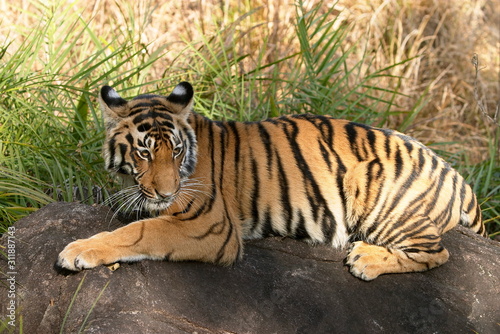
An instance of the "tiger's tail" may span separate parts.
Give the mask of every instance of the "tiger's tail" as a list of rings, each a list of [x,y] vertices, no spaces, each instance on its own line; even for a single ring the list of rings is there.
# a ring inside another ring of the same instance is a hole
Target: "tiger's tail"
[[[482,220],[482,213],[476,196],[473,192],[470,186],[466,186],[467,189],[465,198],[470,200],[469,201],[465,200],[463,202],[460,220],[460,224],[485,237],[488,237],[488,235],[484,224]]]

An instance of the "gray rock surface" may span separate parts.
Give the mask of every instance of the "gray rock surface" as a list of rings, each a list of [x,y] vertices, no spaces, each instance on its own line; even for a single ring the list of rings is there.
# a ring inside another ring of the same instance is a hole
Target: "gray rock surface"
[[[384,275],[371,282],[364,282],[352,276],[343,264],[344,252],[325,246],[312,246],[290,239],[271,238],[247,243],[244,258],[232,267],[223,267],[194,262],[170,262],[148,261],[123,265],[114,272],[105,267],[65,276],[55,271],[53,266],[59,252],[72,240],[88,237],[103,230],[112,230],[122,223],[110,220],[112,215],[108,208],[74,203],[54,203],[15,223],[16,329],[8,324],[9,284],[0,285],[0,316],[9,330],[18,330],[21,317],[24,333],[59,333],[62,327],[64,333],[75,333],[80,330],[90,333],[397,333],[500,333],[500,243],[481,238],[462,228],[449,232],[443,240],[451,255],[450,261],[443,266],[424,273]],[[2,255],[0,270],[5,275],[10,271]],[[5,233],[0,244],[7,247],[8,239]]]

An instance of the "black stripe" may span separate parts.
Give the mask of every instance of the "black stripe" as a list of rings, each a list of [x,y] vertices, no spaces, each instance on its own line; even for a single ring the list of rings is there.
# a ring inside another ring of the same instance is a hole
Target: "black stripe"
[[[398,226],[393,225],[394,227],[387,233],[386,237],[383,241],[384,245],[396,244],[400,244],[402,241],[410,239],[416,235],[417,235],[429,227],[429,218],[425,217],[421,217],[421,218],[415,221],[400,230],[401,225],[407,224],[409,221],[400,219],[396,222]],[[391,232],[396,232],[392,234],[392,236],[387,238],[387,235],[391,235]],[[380,241],[376,237],[377,242],[380,244]]]
[[[211,166],[206,166],[207,168],[210,167],[211,173],[211,183],[212,187],[211,191],[211,195],[207,203],[206,201],[201,209],[205,208],[205,212],[210,212],[212,208],[216,198],[217,192],[217,186],[215,180],[215,168],[216,170],[215,161],[215,153],[214,136],[213,121],[208,124],[209,135],[208,133],[209,145],[209,152],[211,152]]]
[[[216,199],[217,191],[217,186],[215,183],[215,177],[214,173],[215,165],[215,152],[213,140],[213,128],[212,121],[208,120],[207,118],[203,118],[206,124],[202,124],[197,122],[191,126],[195,127],[195,131],[198,137],[204,134],[200,132],[206,129],[208,130],[208,135],[205,135],[208,141],[208,151],[211,152],[211,166],[205,166],[203,167],[211,170],[211,192],[210,190],[211,195],[206,197],[206,199],[191,216],[182,218],[183,221],[193,220],[199,217],[202,213],[211,211],[211,210]]]
[[[363,160],[359,152],[359,149],[357,141],[357,136],[358,134],[354,123],[349,123],[345,125],[345,129],[351,149],[351,150],[355,155],[358,161],[362,161]]]
[[[292,207],[289,195],[289,184],[282,163],[281,158],[279,154],[277,148],[275,151],[277,164],[278,180],[280,188],[280,195],[281,213],[283,221],[287,223],[287,229],[288,233],[292,233],[292,227],[291,229],[292,219],[291,220]]]
[[[339,191],[339,195],[341,199],[342,205],[343,210],[342,217],[346,217],[347,207],[347,200],[346,195],[344,189],[344,179],[347,169],[345,165],[337,152],[332,148],[332,153],[335,157],[337,164],[336,178],[337,188]]]
[[[305,239],[310,238],[310,236],[307,230],[303,213],[299,210],[297,216],[298,214],[298,220],[297,225],[294,232],[294,237],[298,239]]]
[[[453,212],[453,207],[456,200],[456,195],[457,191],[456,186],[457,174],[455,173],[453,177],[453,181],[452,183],[453,187],[453,191],[451,197],[449,198],[443,198],[442,202],[443,201],[448,200],[447,205],[437,217],[436,219],[438,224],[440,222],[447,224],[450,220]],[[438,225],[441,226],[445,226],[443,225]],[[439,199],[437,200],[441,202]]]
[[[399,146],[396,147],[395,160],[395,180],[399,179],[402,173],[404,163],[403,160]]]
[[[130,111],[129,116],[132,116],[137,114],[154,108],[154,110],[159,112],[166,113],[174,113],[169,109],[161,102],[157,100],[149,100],[151,101],[146,101],[140,102],[136,104],[132,107]]]
[[[405,210],[405,216],[403,217],[412,217],[420,209],[424,202],[424,199],[429,197],[429,193],[433,190],[434,186],[430,187],[429,187],[419,195],[412,200],[407,207],[407,210]],[[438,203],[434,201],[429,201],[429,203],[428,204],[433,206]],[[417,207],[414,209],[410,209],[415,206]]]
[[[220,235],[224,231],[224,227],[225,225],[224,220],[217,222],[211,224],[207,231],[202,234],[197,236],[196,236],[191,237],[198,240],[202,240],[206,238],[211,235]],[[217,229],[220,228],[220,229],[218,232]]]
[[[150,100],[151,101],[145,101],[134,104],[133,108],[146,108],[154,106],[155,104],[154,102]],[[143,97],[145,97],[144,95]]]
[[[116,140],[114,137],[110,139],[108,143],[108,162],[107,169],[111,170],[115,167],[114,163],[115,159],[115,154],[116,154],[115,150]]]
[[[150,130],[152,126],[151,125],[150,123],[144,123],[140,125],[137,128],[139,132],[145,132]]]
[[[185,214],[189,212],[193,206],[196,200],[196,198],[192,198],[184,207],[182,210],[171,214],[173,215],[171,216],[177,216],[181,214]]]
[[[406,195],[410,189],[412,185],[418,178],[421,172],[421,171],[413,169],[411,174],[407,177],[402,186],[400,186],[398,191],[393,200],[391,204],[388,209],[387,206],[388,201],[387,199],[383,205],[383,208],[375,220],[376,222],[380,223],[384,222],[386,224],[382,229],[376,236],[377,239],[384,238],[388,229],[395,229],[405,224],[405,220],[400,220],[392,223],[388,221],[390,215],[395,209],[399,203]],[[373,230],[376,229],[376,226],[372,226]]]
[[[196,137],[191,129],[186,128],[182,130],[186,137],[184,144],[186,148],[185,153],[184,159],[181,171],[185,171],[185,175],[181,175],[184,177],[191,175],[194,171],[196,167],[197,160],[198,154],[197,148]]]
[[[135,147],[134,138],[132,135],[133,134],[128,133],[125,137],[125,138],[129,143],[131,147]],[[125,144],[121,144],[119,145],[123,145]]]
[[[472,193],[472,189],[469,190],[471,190],[471,198],[470,202],[467,207],[466,209],[467,213],[471,212],[472,209],[476,206],[476,207],[478,206],[476,202],[476,198],[473,192]],[[470,186],[469,185],[465,185],[468,186],[470,188]],[[463,180],[464,184],[466,183]]]
[[[395,197],[395,199],[389,209],[388,212],[392,212],[394,210],[401,200],[406,194],[411,187],[413,183],[417,180],[421,173],[421,170],[415,170],[414,166],[413,165],[408,167],[412,169],[412,171],[410,174],[406,179],[401,187],[399,187],[399,191]],[[404,168],[403,164],[404,164],[402,160],[401,162],[401,168]]]
[[[459,196],[460,198],[460,211],[463,211],[464,204],[466,193],[466,185],[463,179],[461,179],[460,186]]]
[[[326,164],[330,173],[332,172],[332,165],[331,156],[330,154],[324,145],[322,141],[318,139],[318,145],[322,156],[324,161]]]
[[[442,188],[443,188],[446,175],[451,171],[451,169],[446,167],[447,168],[442,168],[439,177],[435,192],[434,193],[431,198],[432,198],[436,199],[435,204],[439,204],[440,202],[440,196]],[[435,206],[429,206],[429,208],[425,211],[424,216],[428,216]]]
[[[145,224],[144,222],[140,222],[141,227],[140,231],[139,236],[132,244],[127,244],[127,247],[135,246],[136,245],[143,239],[144,235],[145,228]]]
[[[391,155],[391,139],[392,139],[390,135],[385,131],[381,131],[385,136],[385,145],[386,157],[389,159]]]
[[[439,161],[436,155],[434,154],[432,157],[432,163],[431,167],[433,171],[437,169],[438,165],[438,161]]]
[[[168,117],[173,117],[169,114],[176,114],[172,110],[168,108],[164,105],[160,103],[159,103],[154,106],[154,112],[160,113],[165,116],[164,118],[168,119]]]
[[[293,115],[292,118],[300,119],[308,121],[315,126],[317,130],[321,133],[323,139],[329,147],[333,147],[333,142],[334,130],[331,122],[332,122],[333,118],[328,116],[320,115],[316,115],[306,114],[304,115]]]
[[[303,176],[305,190],[311,209],[314,221],[317,223],[321,223],[323,232],[328,240],[335,234],[336,228],[336,222],[334,217],[327,205],[326,201],[323,197],[318,184],[315,179],[302,153],[302,151],[296,140],[299,130],[296,122],[290,119],[282,119],[288,123],[288,127],[284,128],[285,134],[290,145],[296,162]],[[290,134],[289,128],[293,128]],[[322,216],[320,220],[319,213]]]
[[[383,164],[380,162],[378,158],[373,160],[368,163],[367,174],[366,193],[369,194],[372,187],[371,185],[374,180],[379,180],[381,177],[384,170]],[[376,175],[374,175],[374,168],[378,166],[378,170]],[[383,180],[379,183],[383,184]]]
[[[145,120],[150,119],[154,119],[158,118],[163,119],[167,121],[173,121],[173,119],[169,114],[165,113],[160,113],[153,111],[149,111],[151,112],[140,114],[133,118],[133,123],[136,124],[143,122]]]
[[[372,185],[371,185],[374,180],[379,180],[383,175],[383,166],[378,159],[377,159],[368,163],[367,178],[367,182],[365,186],[365,192],[368,197],[371,192]],[[373,211],[374,207],[378,205],[381,200],[382,191],[377,191],[375,199],[372,206],[364,208],[364,213],[359,219],[359,223],[362,224],[370,214]],[[375,231],[379,225],[379,219],[381,212],[375,221],[365,232],[367,236],[371,235]],[[374,179],[373,175],[373,170],[376,165],[379,169]],[[380,187],[384,187],[385,177],[384,179],[379,181]],[[378,239],[382,231],[381,231],[373,238]],[[383,207],[385,207],[387,202],[387,198],[383,204]]]
[[[155,124],[157,128],[165,128],[170,129],[174,129],[177,127],[170,121],[164,121],[160,122],[156,122],[153,124]]]
[[[130,117],[139,113],[146,112],[149,108],[151,106],[139,106],[137,107],[133,107],[128,115],[128,117]]]
[[[319,123],[319,128],[322,134],[323,138],[326,142],[329,147],[333,148],[334,144],[333,143],[334,133],[334,129],[331,123],[333,119],[329,117],[319,116],[318,116],[321,121],[320,125]]]
[[[264,148],[266,152],[267,168],[269,175],[271,175],[272,171],[272,144],[270,136],[266,129],[262,123],[257,123],[258,130],[260,135],[260,138],[263,144]]]
[[[239,199],[241,195],[240,183],[240,179],[244,176],[242,171],[240,171],[240,151],[241,139],[235,122],[231,121],[226,123],[229,128],[228,132],[231,131],[232,135],[228,134],[233,141],[234,141],[233,148],[234,153],[233,168],[235,172],[238,176],[234,178],[236,192],[235,197]],[[242,214],[242,209],[243,203],[238,203],[238,212],[241,217]]]
[[[261,236],[265,237],[275,235],[274,230],[272,223],[272,218],[270,210],[271,210],[269,206],[268,206],[265,211],[262,219]]]
[[[125,161],[124,162],[125,157],[128,147],[129,146],[123,143],[119,143],[121,144],[118,144],[120,152],[121,158],[121,162],[124,163]]]
[[[260,215],[258,203],[260,195],[260,182],[257,163],[252,155],[251,157],[251,164],[252,176],[251,176],[254,181],[251,196],[251,206],[252,224],[251,231],[253,232],[259,226],[260,222]]]
[[[410,155],[414,147],[413,146],[411,142],[405,140],[404,142],[404,146],[405,146],[407,150],[409,155]]]
[[[445,249],[438,243],[429,243],[428,245],[426,244],[416,244],[416,246],[417,246],[426,247],[423,249],[413,248],[415,247],[409,248],[405,248],[401,249],[405,252],[410,253],[416,253],[423,252],[431,254],[441,253]],[[435,247],[436,245],[440,246],[436,249],[429,248],[424,246],[428,246]],[[415,262],[422,263],[420,262],[419,262],[414,259],[409,258]],[[427,265],[428,267],[428,262]]]
[[[367,139],[370,146],[371,152],[373,154],[376,156],[377,156],[377,151],[378,151],[376,147],[376,137],[375,132],[371,129],[367,131]]]
[[[372,183],[378,180],[382,177],[383,170],[383,166],[378,159],[377,159],[370,162],[367,167],[367,174],[366,172],[367,181],[365,185],[365,189],[364,191],[367,197],[370,196],[371,190],[373,188],[378,188],[378,185],[373,186]],[[374,207],[380,202],[380,198],[382,193],[381,191],[377,191],[375,200],[373,202],[373,207],[365,207],[363,216],[359,217],[359,221],[361,222],[365,221],[368,215],[373,211]],[[367,231],[367,235],[373,232],[376,227],[374,223]],[[377,174],[378,175],[373,175],[375,171],[373,171],[376,166],[380,167],[379,168]],[[383,186],[384,180],[382,180],[377,183]]]
[[[424,150],[421,148],[419,148],[419,154],[418,159],[419,157],[418,166],[420,170],[423,170],[426,160],[424,154]]]
[[[224,124],[225,123],[217,123],[215,124],[219,126],[220,131],[218,132],[219,138],[219,147],[218,151],[220,152],[220,161],[219,174],[220,172],[219,179],[219,184],[221,191],[223,191],[223,187],[224,183],[223,184],[224,172],[224,167],[226,151],[228,150],[226,139],[227,137],[227,130]]]
[[[226,248],[233,235],[233,226],[232,224],[226,216],[224,219],[224,225],[229,227],[229,231],[227,233],[226,239],[225,239],[218,252],[215,263],[221,262],[220,261],[224,255],[226,250]],[[239,251],[238,249],[238,253],[239,255]]]
[[[232,132],[233,134],[232,139],[234,139],[234,155],[235,153],[234,162],[234,167],[235,171],[239,171],[240,153],[240,135],[237,129],[236,124],[235,122],[231,121],[227,123],[227,124]],[[237,183],[239,179],[240,178],[235,178]]]
[[[485,226],[482,222],[482,213],[479,205],[476,205],[476,210],[475,215],[476,213],[474,220],[469,226],[474,229],[476,228],[477,224],[479,224],[479,228],[477,232],[479,234],[483,235],[484,237],[488,237],[488,234],[485,228]],[[474,194],[471,196],[475,196]]]

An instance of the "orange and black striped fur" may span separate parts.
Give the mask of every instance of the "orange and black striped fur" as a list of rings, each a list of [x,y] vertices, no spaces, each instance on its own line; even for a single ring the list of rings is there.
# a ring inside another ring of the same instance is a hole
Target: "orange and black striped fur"
[[[155,218],[144,219],[115,230],[70,243],[59,255],[58,265],[74,271],[114,262],[147,259],[196,260],[229,265],[242,256],[243,240],[275,235],[296,237],[314,243],[326,243],[336,247],[351,246],[346,262],[352,274],[364,280],[371,280],[382,274],[423,271],[447,262],[448,252],[441,243],[441,235],[459,223],[483,235],[485,231],[476,197],[460,175],[434,153],[416,140],[395,131],[376,128],[326,116],[296,115],[249,123],[212,121],[192,111],[193,90],[190,83],[179,83],[168,97],[153,95],[141,95],[130,101],[123,99],[109,86],[102,87],[100,100],[107,127],[107,137],[104,147],[105,162],[109,170],[134,182],[121,193],[131,205],[159,213]]]

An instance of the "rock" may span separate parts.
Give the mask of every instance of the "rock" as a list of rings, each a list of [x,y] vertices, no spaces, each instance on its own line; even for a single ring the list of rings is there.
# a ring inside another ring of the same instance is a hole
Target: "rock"
[[[9,284],[0,286],[1,315],[8,329],[15,330],[7,323],[14,317],[18,329],[22,318],[23,333],[75,333],[81,329],[88,333],[394,333],[498,333],[500,329],[500,247],[498,243],[478,237],[462,227],[445,235],[444,243],[451,255],[449,262],[438,268],[422,273],[384,275],[371,282],[364,282],[352,276],[343,264],[344,252],[325,246],[312,246],[290,239],[271,238],[247,243],[243,260],[228,268],[194,262],[170,262],[152,261],[124,264],[116,271],[103,267],[65,276],[55,271],[53,266],[58,254],[67,243],[78,238],[86,238],[100,231],[116,229],[121,223],[113,219],[108,208],[74,203],[54,203],[17,222],[11,234],[15,234],[15,267],[9,268],[3,256],[0,262],[1,272],[16,279],[15,289]],[[11,315],[8,310],[13,292],[17,300],[16,313]],[[9,233],[4,233],[0,244],[8,248]]]

